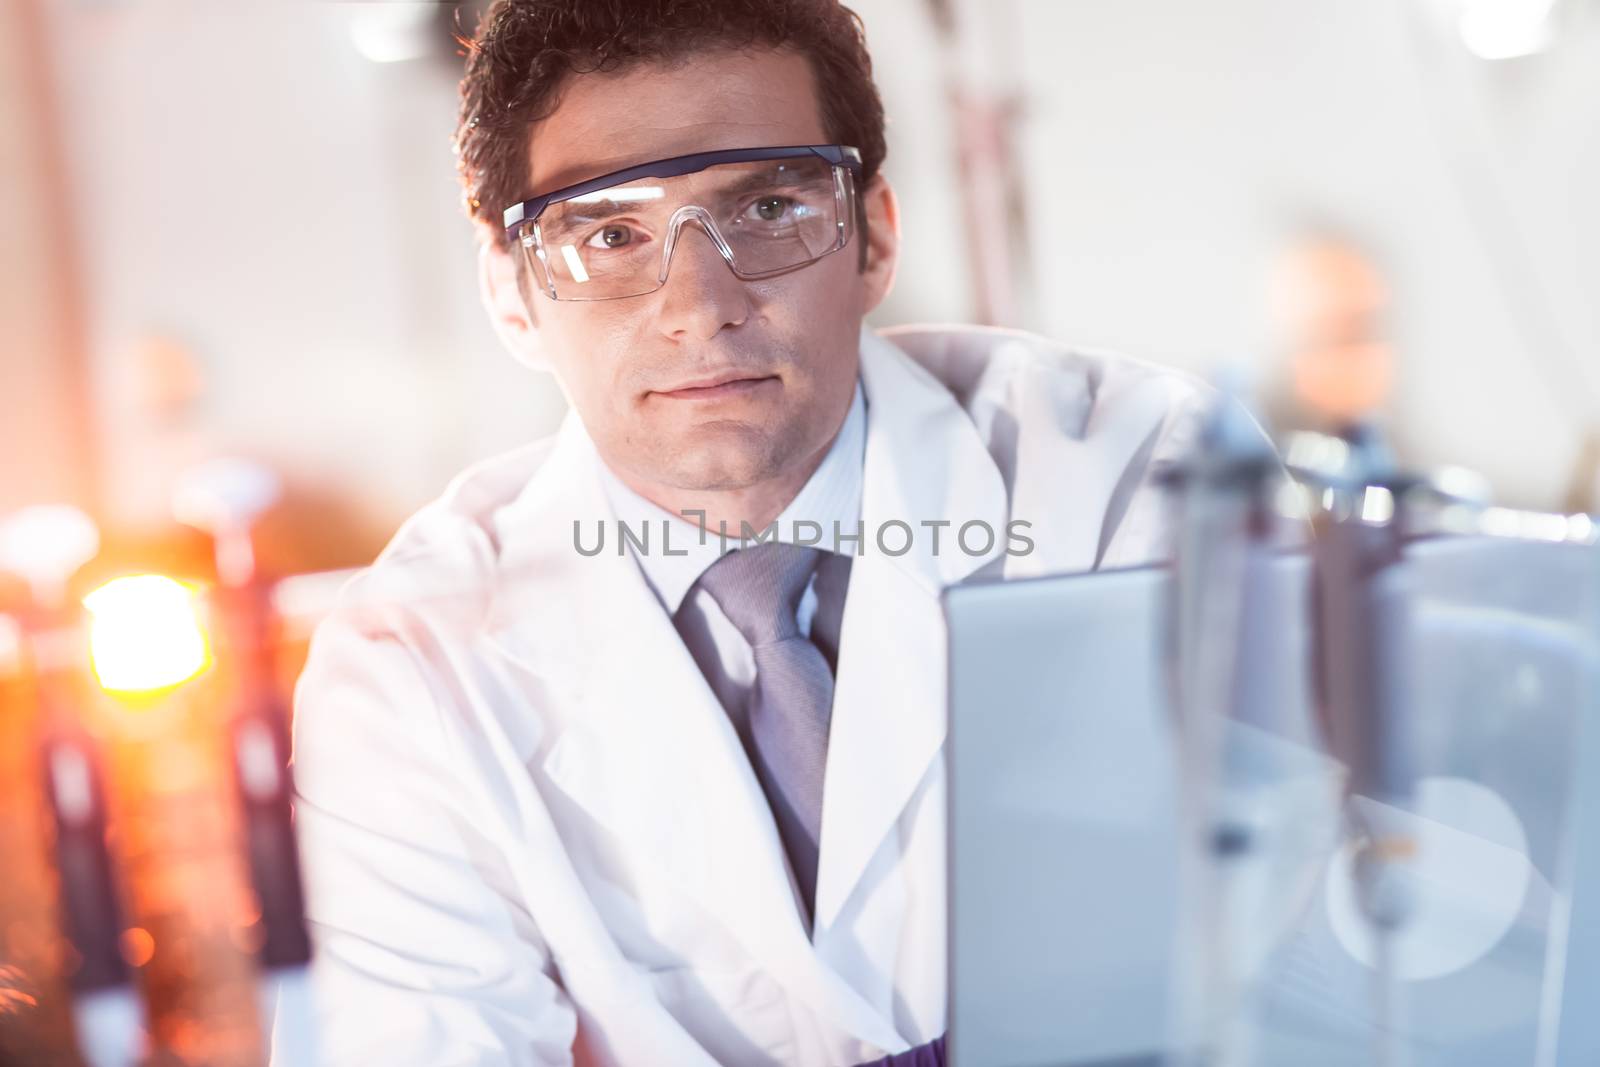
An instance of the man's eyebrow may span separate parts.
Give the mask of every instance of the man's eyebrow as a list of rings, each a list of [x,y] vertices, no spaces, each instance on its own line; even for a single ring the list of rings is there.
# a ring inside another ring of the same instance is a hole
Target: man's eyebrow
[[[804,183],[815,174],[805,174],[793,166],[775,165],[754,173],[746,174],[736,180],[716,190],[717,194],[723,196],[736,195],[762,189],[787,187]]]
[[[642,204],[649,204],[662,198],[665,191],[658,186],[642,186],[622,189],[605,189],[571,198],[551,206],[561,208],[554,218],[558,228],[567,228],[599,221],[635,210]]]
[[[636,201],[623,202],[609,199],[569,201],[561,202],[563,208],[556,217],[562,224],[579,224],[598,221],[635,210],[640,202]]]

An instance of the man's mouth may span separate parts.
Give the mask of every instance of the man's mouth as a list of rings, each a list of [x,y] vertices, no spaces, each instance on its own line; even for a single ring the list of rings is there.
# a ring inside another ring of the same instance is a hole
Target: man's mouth
[[[754,376],[738,373],[726,373],[685,381],[666,389],[654,390],[657,395],[678,400],[707,400],[733,398],[751,393],[779,380],[776,376]]]

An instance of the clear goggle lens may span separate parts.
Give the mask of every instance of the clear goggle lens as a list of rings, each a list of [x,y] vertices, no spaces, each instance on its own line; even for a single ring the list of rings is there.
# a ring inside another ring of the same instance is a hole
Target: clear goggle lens
[[[551,298],[562,300],[597,300],[647,294],[664,285],[673,249],[685,225],[694,222],[705,231],[735,274],[745,279],[772,276],[809,264],[847,244],[853,228],[854,190],[850,170],[813,157],[718,164],[680,177],[639,179],[549,204],[537,217],[522,224],[519,241],[536,280]]]

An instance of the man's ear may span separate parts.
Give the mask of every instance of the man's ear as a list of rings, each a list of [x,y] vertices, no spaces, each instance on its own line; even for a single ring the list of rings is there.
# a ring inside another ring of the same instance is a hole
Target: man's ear
[[[516,252],[508,252],[491,239],[480,244],[478,259],[478,278],[481,298],[495,332],[514,358],[533,369],[547,371],[552,369],[539,351],[537,324],[531,307],[532,299],[525,300],[518,279],[518,271],[512,257]]]
[[[862,272],[865,284],[863,314],[874,310],[888,295],[892,289],[898,262],[900,235],[898,202],[893,189],[881,173],[874,177],[863,192],[867,222],[866,262]]]

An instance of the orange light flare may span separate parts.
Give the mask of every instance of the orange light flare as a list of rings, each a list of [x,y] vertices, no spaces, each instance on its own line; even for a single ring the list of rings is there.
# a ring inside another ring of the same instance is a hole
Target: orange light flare
[[[90,642],[92,665],[102,688],[119,696],[156,695],[180,686],[204,671],[211,665],[210,644],[201,621],[194,588],[162,575],[149,574],[121,577],[104,584],[82,600],[91,617]]]

